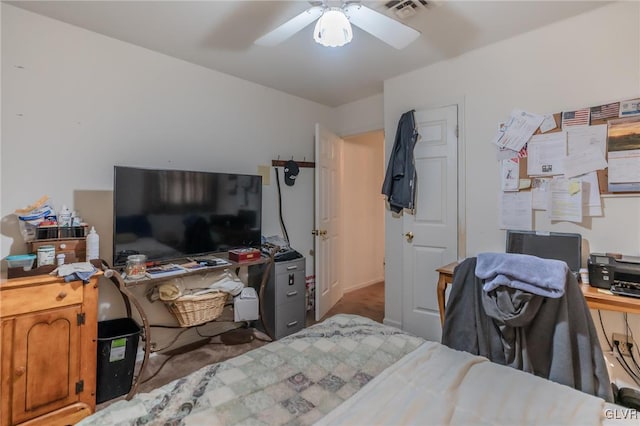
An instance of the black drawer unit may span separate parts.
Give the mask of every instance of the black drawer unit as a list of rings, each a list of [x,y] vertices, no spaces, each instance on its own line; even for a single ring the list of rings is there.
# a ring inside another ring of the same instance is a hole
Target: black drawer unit
[[[305,295],[306,290],[305,275],[305,258],[294,259],[294,260],[278,262],[274,264],[271,270],[269,281],[264,291],[263,306],[266,324],[273,333],[275,339],[279,339],[302,329],[305,325],[306,316]]]

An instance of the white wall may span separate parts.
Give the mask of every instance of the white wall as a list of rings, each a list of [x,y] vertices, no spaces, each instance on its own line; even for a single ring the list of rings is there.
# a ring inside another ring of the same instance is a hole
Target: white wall
[[[257,174],[257,165],[269,165],[277,157],[314,160],[314,129],[316,121],[335,128],[333,110],[327,107],[19,9],[2,3],[2,117],[1,178],[2,256],[25,252],[26,248],[17,226],[14,210],[29,205],[46,193],[58,208],[65,204],[96,224],[104,257],[109,258],[112,213],[113,165],[120,165]],[[295,187],[282,184],[283,216],[292,245],[307,256],[307,275],[313,274],[313,257],[308,255],[313,246],[313,169],[301,169]],[[281,234],[274,170],[271,170],[271,184],[263,187],[263,235]],[[122,302],[111,286],[102,282],[99,319],[123,316]],[[165,308],[153,304],[151,323],[174,323]],[[145,288],[139,286],[132,290],[142,296]],[[185,333],[184,339],[197,339],[194,333]],[[202,332],[213,334],[214,325]]]
[[[119,165],[246,173],[257,174],[257,165],[268,165],[277,157],[314,160],[314,125],[317,121],[334,128],[333,109],[38,15],[2,3],[2,211],[2,257],[26,250],[12,214],[16,208],[27,206],[46,193],[56,205],[74,207],[74,192],[113,189],[113,165]],[[307,256],[307,272],[313,273],[313,259],[308,255],[313,246],[313,169],[301,169],[296,185],[282,188],[284,218],[292,245]],[[263,187],[263,231],[265,235],[280,234],[275,179],[272,169],[271,184]],[[103,241],[111,240],[111,229],[105,226],[98,231]]]
[[[495,153],[490,141],[495,134],[497,123],[506,119],[513,108],[520,108],[538,113],[552,113],[637,97],[640,93],[640,4],[636,2],[619,2],[416,71],[385,81],[384,110],[386,135],[393,135],[400,115],[408,110],[463,101],[465,119],[463,125],[466,165],[466,252],[463,256],[473,256],[480,252],[504,250],[505,233],[498,228],[498,212],[497,205],[499,185]],[[535,228],[539,230],[581,233],[591,251],[614,252],[636,255],[640,253],[640,196],[604,196],[604,217],[593,218],[590,223],[578,224],[565,222],[549,223],[542,214],[535,214]],[[401,285],[401,221],[386,213],[386,297],[385,322],[402,324]],[[425,277],[425,285],[436,284],[437,276],[434,271],[433,277]],[[391,144],[386,143],[386,158],[390,154]]]
[[[385,202],[381,190],[384,173],[384,133],[380,130],[344,138],[343,150],[342,197],[342,247],[345,258],[342,280],[345,292],[380,282],[384,279],[384,218]]]
[[[334,118],[335,128],[330,130],[343,137],[360,134],[384,128],[384,98],[382,94],[378,94],[334,108],[332,113]]]

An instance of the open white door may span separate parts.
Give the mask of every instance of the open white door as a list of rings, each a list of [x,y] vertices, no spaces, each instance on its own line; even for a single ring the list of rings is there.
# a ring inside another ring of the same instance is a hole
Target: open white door
[[[316,123],[315,136],[315,228],[313,232],[315,236],[316,320],[320,320],[334,304],[338,302],[343,295],[343,289],[341,281],[342,259],[340,208],[340,193],[341,153],[343,140],[331,132]]]
[[[436,293],[438,275],[435,269],[457,259],[458,241],[458,192],[457,149],[458,145],[457,128],[457,105],[415,111],[415,119],[420,137],[415,146],[414,154],[417,176],[415,214],[403,214],[403,233],[405,239],[403,253],[403,329],[430,340],[440,341],[441,335],[441,328]]]

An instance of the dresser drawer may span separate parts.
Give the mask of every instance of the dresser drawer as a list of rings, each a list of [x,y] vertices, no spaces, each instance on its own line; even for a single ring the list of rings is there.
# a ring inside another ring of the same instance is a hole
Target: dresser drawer
[[[291,270],[293,271],[282,273],[276,276],[276,306],[286,303],[294,302],[304,304],[306,287],[305,282],[305,275],[304,270]]]
[[[296,260],[284,262],[278,262],[274,263],[274,271],[276,276],[284,273],[298,271],[304,271],[305,267],[305,259],[301,258]]]
[[[83,300],[82,281],[76,281],[68,283],[59,282],[48,284],[15,288],[0,291],[0,303],[2,307],[2,317],[37,311],[82,303]]]
[[[276,319],[275,334],[276,340],[301,330],[305,327],[306,312],[304,303],[296,302],[276,306]]]

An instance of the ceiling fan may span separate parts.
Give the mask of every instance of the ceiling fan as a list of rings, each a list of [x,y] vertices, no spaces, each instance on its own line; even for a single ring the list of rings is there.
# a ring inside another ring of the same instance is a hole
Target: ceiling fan
[[[312,7],[294,17],[280,26],[256,40],[255,44],[266,46],[274,46],[284,41],[317,20],[314,32],[315,41],[325,46],[336,47],[341,46],[351,41],[352,37],[351,23],[375,37],[397,49],[403,49],[420,36],[420,32],[364,5],[359,1],[342,0],[338,6],[331,6],[327,0],[315,2],[311,2]]]

